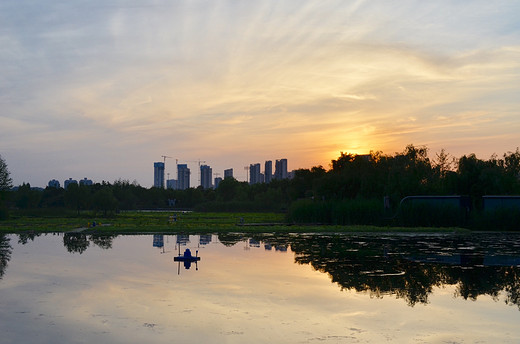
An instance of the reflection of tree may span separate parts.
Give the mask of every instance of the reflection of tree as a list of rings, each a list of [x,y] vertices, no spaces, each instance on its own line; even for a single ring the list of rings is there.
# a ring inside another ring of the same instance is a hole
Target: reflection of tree
[[[41,235],[41,233],[29,232],[31,233],[24,233],[18,234],[18,243],[19,243],[23,245],[27,244],[29,240],[32,241],[34,241],[35,237],[37,237]]]
[[[89,246],[89,242],[86,235],[81,233],[65,233],[64,238],[64,246],[67,248],[68,252],[74,253],[78,253],[82,254]]]
[[[247,239],[247,236],[243,234],[239,233],[218,233],[218,238],[221,243],[226,246],[233,246],[239,242]]]
[[[103,249],[111,249],[112,247],[112,242],[115,237],[117,237],[117,235],[104,235],[94,234],[90,236],[90,241],[94,244]]]
[[[506,269],[505,274],[506,284],[505,282],[506,301],[505,299],[506,304],[514,305],[518,305],[520,308],[520,274],[518,268],[510,267]]]
[[[410,306],[420,303],[428,303],[428,298],[434,287],[445,285],[456,285],[457,289],[456,295],[466,299],[475,299],[481,295],[489,295],[496,300],[501,292],[505,293],[506,304],[516,304],[520,309],[520,268],[515,264],[507,261],[485,265],[484,257],[518,256],[518,248],[514,246],[515,240],[510,240],[506,237],[488,236],[477,237],[453,236],[356,236],[341,236],[308,235],[310,236],[287,236],[280,238],[267,237],[263,239],[273,245],[289,243],[296,256],[295,261],[299,264],[309,264],[318,271],[329,274],[333,282],[345,289],[367,292],[376,297],[391,295],[405,299]]]
[[[2,278],[4,274],[11,256],[12,248],[10,244],[10,238],[9,238],[4,234],[0,234],[0,279]]]

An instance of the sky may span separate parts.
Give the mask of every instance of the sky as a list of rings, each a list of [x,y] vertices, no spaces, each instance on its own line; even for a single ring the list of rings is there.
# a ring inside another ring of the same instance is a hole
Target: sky
[[[153,186],[153,162],[166,160],[166,173],[176,178],[175,162],[188,164],[192,172],[192,185],[198,185],[198,163],[211,165],[215,177],[232,167],[237,180],[246,180],[246,166],[287,157],[289,170],[321,165],[328,169],[341,152],[363,154],[378,150],[390,155],[403,151],[407,144],[428,147],[431,158],[442,149],[456,157],[472,153],[483,159],[517,150],[520,139],[520,1],[440,0],[433,1],[267,0],[244,1],[158,0],[46,0],[0,0],[0,154],[8,165],[14,185],[25,183],[45,187],[50,179],[91,179],[97,182],[124,179],[148,187]]]

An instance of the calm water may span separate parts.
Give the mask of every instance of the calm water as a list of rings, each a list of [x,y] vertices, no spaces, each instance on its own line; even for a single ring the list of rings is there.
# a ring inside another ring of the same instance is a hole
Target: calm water
[[[238,234],[189,236],[157,235],[103,237],[49,234],[37,237],[10,235],[0,237],[0,343],[382,343],[520,343],[520,235],[481,234],[470,237],[446,235],[260,235],[253,238]],[[187,248],[202,259],[189,267],[174,261],[173,257]]]

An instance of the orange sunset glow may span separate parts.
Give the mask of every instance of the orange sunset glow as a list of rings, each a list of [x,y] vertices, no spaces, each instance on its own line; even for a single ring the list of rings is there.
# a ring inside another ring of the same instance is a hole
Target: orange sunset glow
[[[520,144],[520,82],[520,47],[519,2],[506,1],[439,1],[431,3],[420,1],[391,2],[381,1],[157,1],[152,3],[99,1],[74,2],[54,0],[40,4],[23,5],[2,1],[0,18],[0,152],[8,162],[16,185],[25,182],[44,187],[49,179],[87,176],[97,181],[122,179],[137,180],[143,187],[152,185],[152,164],[166,155],[197,168],[193,161],[204,160],[218,173],[233,167],[238,180],[246,180],[244,166],[287,157],[289,170],[320,165],[326,167],[343,152],[365,154],[375,150],[388,154],[402,151],[407,144],[427,146],[432,154],[444,149],[455,157],[471,153],[483,158],[515,150]],[[173,159],[166,164],[166,173],[175,174]]]

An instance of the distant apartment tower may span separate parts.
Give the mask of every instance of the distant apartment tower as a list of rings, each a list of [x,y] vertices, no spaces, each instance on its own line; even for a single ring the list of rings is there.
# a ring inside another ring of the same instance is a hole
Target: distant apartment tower
[[[76,184],[77,186],[78,182],[77,181],[72,179],[73,178],[69,178],[69,179],[64,181],[64,188],[67,189],[69,185],[74,184]]]
[[[173,179],[169,179],[166,181],[167,189],[171,189],[176,190],[177,188],[177,180]]]
[[[212,187],[212,169],[210,166],[206,165],[201,165],[200,167],[201,185],[204,189],[208,189]]]
[[[219,187],[218,186],[222,180],[222,178],[220,177],[216,177],[214,180],[214,187],[215,189]]]
[[[224,170],[224,179],[229,178],[233,178],[233,169],[232,168]]]
[[[164,183],[165,179],[164,178],[165,166],[164,162],[154,162],[154,187],[164,189]]]
[[[48,187],[59,188],[60,188],[60,182],[58,180],[54,179],[53,179],[48,182]]]
[[[276,160],[275,165],[275,169],[274,178],[278,180],[288,178],[287,167],[287,159],[279,159],[281,160]]]
[[[256,164],[250,164],[249,171],[250,175],[250,179],[249,183],[252,184],[250,185],[260,183],[261,181],[260,164],[258,163]]]
[[[88,180],[85,176],[85,178],[79,181],[79,185],[90,186],[94,185],[93,184],[93,181],[89,179]]]
[[[177,189],[180,190],[184,190],[189,188],[190,186],[190,170],[187,165],[188,164],[178,164],[177,167],[177,172],[178,176],[177,181]]]
[[[265,162],[264,173],[265,183],[267,183],[271,182],[273,176],[272,175],[272,160],[271,162],[270,160]]]

